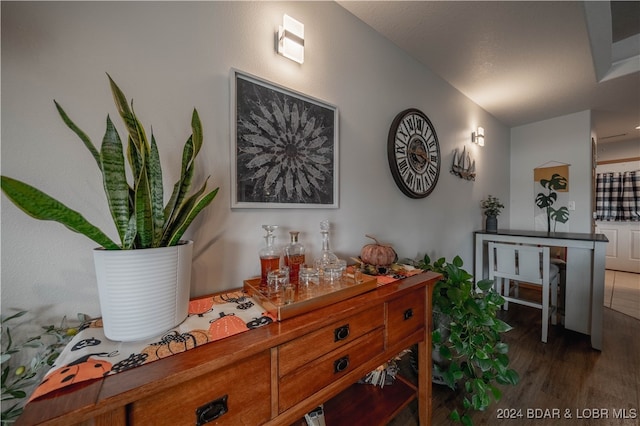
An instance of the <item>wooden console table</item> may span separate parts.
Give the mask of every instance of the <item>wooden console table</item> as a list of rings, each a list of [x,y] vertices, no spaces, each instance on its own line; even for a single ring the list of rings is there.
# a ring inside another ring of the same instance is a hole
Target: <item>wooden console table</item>
[[[563,247],[567,249],[565,303],[564,322],[565,328],[591,336],[591,344],[594,349],[602,350],[603,319],[605,264],[605,253],[608,240],[603,234],[563,233],[551,233],[535,231],[509,230],[500,230],[496,233],[490,233],[482,231],[475,231],[475,282],[488,276],[485,253],[489,241],[546,246]]]
[[[441,276],[430,271],[394,282],[332,305],[243,333],[104,378],[73,385],[28,404],[16,424],[77,425],[109,426],[150,424],[155,425],[289,425],[298,421],[308,412],[324,402],[327,425],[353,424],[384,425],[414,399],[418,398],[420,425],[431,425],[431,353],[432,289]],[[360,378],[413,344],[418,344],[419,364],[418,388],[399,377],[394,384],[383,388],[356,383]]]

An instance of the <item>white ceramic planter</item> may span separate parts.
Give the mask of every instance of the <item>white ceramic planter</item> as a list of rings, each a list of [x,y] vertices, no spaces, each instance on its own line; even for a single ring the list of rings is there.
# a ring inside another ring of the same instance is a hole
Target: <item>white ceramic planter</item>
[[[117,341],[134,341],[156,336],[180,324],[187,317],[190,292],[190,282],[193,241],[187,241],[172,247],[132,250],[110,250],[98,249],[94,250],[94,258],[105,337]]]

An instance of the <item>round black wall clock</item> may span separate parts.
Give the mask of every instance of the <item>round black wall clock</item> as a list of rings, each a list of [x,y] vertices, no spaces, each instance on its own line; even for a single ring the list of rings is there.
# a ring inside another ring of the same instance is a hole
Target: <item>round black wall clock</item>
[[[441,161],[439,143],[434,127],[426,115],[417,109],[412,108],[400,112],[394,119],[389,130],[387,150],[390,170],[397,185],[404,194],[412,198],[423,198],[429,195],[435,187],[439,176]]]

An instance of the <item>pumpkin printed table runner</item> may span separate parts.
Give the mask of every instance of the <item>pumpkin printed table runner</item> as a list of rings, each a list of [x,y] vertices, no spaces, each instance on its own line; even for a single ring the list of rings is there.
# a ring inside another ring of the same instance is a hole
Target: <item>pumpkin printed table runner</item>
[[[175,328],[158,337],[136,342],[118,342],[107,339],[104,334],[100,319],[90,321],[82,326],[78,334],[70,341],[47,374],[31,396],[31,400],[71,384],[115,374],[211,342],[269,324],[274,321],[256,301],[241,291],[234,291],[195,299],[190,302],[188,318]]]
[[[395,281],[425,272],[423,270],[403,265],[394,264],[392,267],[387,269],[382,274],[381,272],[376,275],[378,287],[391,283]]]

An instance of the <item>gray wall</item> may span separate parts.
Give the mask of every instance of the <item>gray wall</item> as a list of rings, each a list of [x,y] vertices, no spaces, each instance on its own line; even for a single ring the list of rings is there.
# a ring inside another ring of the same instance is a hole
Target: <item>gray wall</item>
[[[640,157],[640,139],[637,139],[628,141],[612,143],[598,143],[597,150],[597,161],[626,160]]]
[[[562,231],[573,232],[591,233],[592,217],[591,199],[592,191],[591,174],[592,170],[591,153],[591,111],[583,111],[517,127],[511,129],[511,154],[510,163],[511,171],[510,202],[511,212],[509,228],[513,229],[536,230],[534,223],[535,207],[535,198],[542,188],[538,183],[534,184],[534,169],[538,167],[569,164],[569,195],[566,200],[564,195],[559,196],[554,208],[561,207],[561,197],[563,201],[575,201],[575,211],[570,211],[569,219]],[[546,226],[537,230],[546,230]]]
[[[200,179],[211,173],[210,185],[221,187],[219,195],[186,235],[195,240],[192,296],[242,286],[242,280],[259,273],[258,251],[263,245],[261,223],[279,224],[278,241],[284,244],[289,230],[298,230],[313,259],[320,249],[319,221],[326,218],[333,224],[332,247],[341,257],[357,256],[368,232],[393,245],[401,257],[461,255],[468,270],[472,269],[472,231],[483,227],[479,201],[490,194],[509,200],[509,130],[455,89],[333,2],[2,2],[2,173],[31,183],[76,209],[115,238],[96,165],[84,147],[59,119],[52,100],[56,99],[97,144],[103,138],[106,114],[117,120],[105,72],[109,72],[135,104],[138,115],[157,137],[166,183],[175,181],[182,147],[190,131],[190,112],[196,106],[203,122],[205,142],[198,161]],[[233,67],[338,106],[340,119],[340,208],[319,210],[230,210],[230,71]],[[81,312],[100,315],[91,250],[96,244],[54,223],[37,221],[24,214],[2,196],[2,313],[14,308],[29,309],[44,320]],[[427,199],[410,200],[397,189],[387,166],[386,137],[395,114],[408,107],[421,108],[435,124],[444,161],[437,187]],[[285,12],[305,23],[305,63],[301,66],[274,53],[274,34]],[[453,150],[466,146],[476,161],[477,181],[463,181],[449,173]],[[486,145],[482,149],[470,143],[470,133],[479,125],[485,127]],[[509,207],[500,218],[509,220]]]

